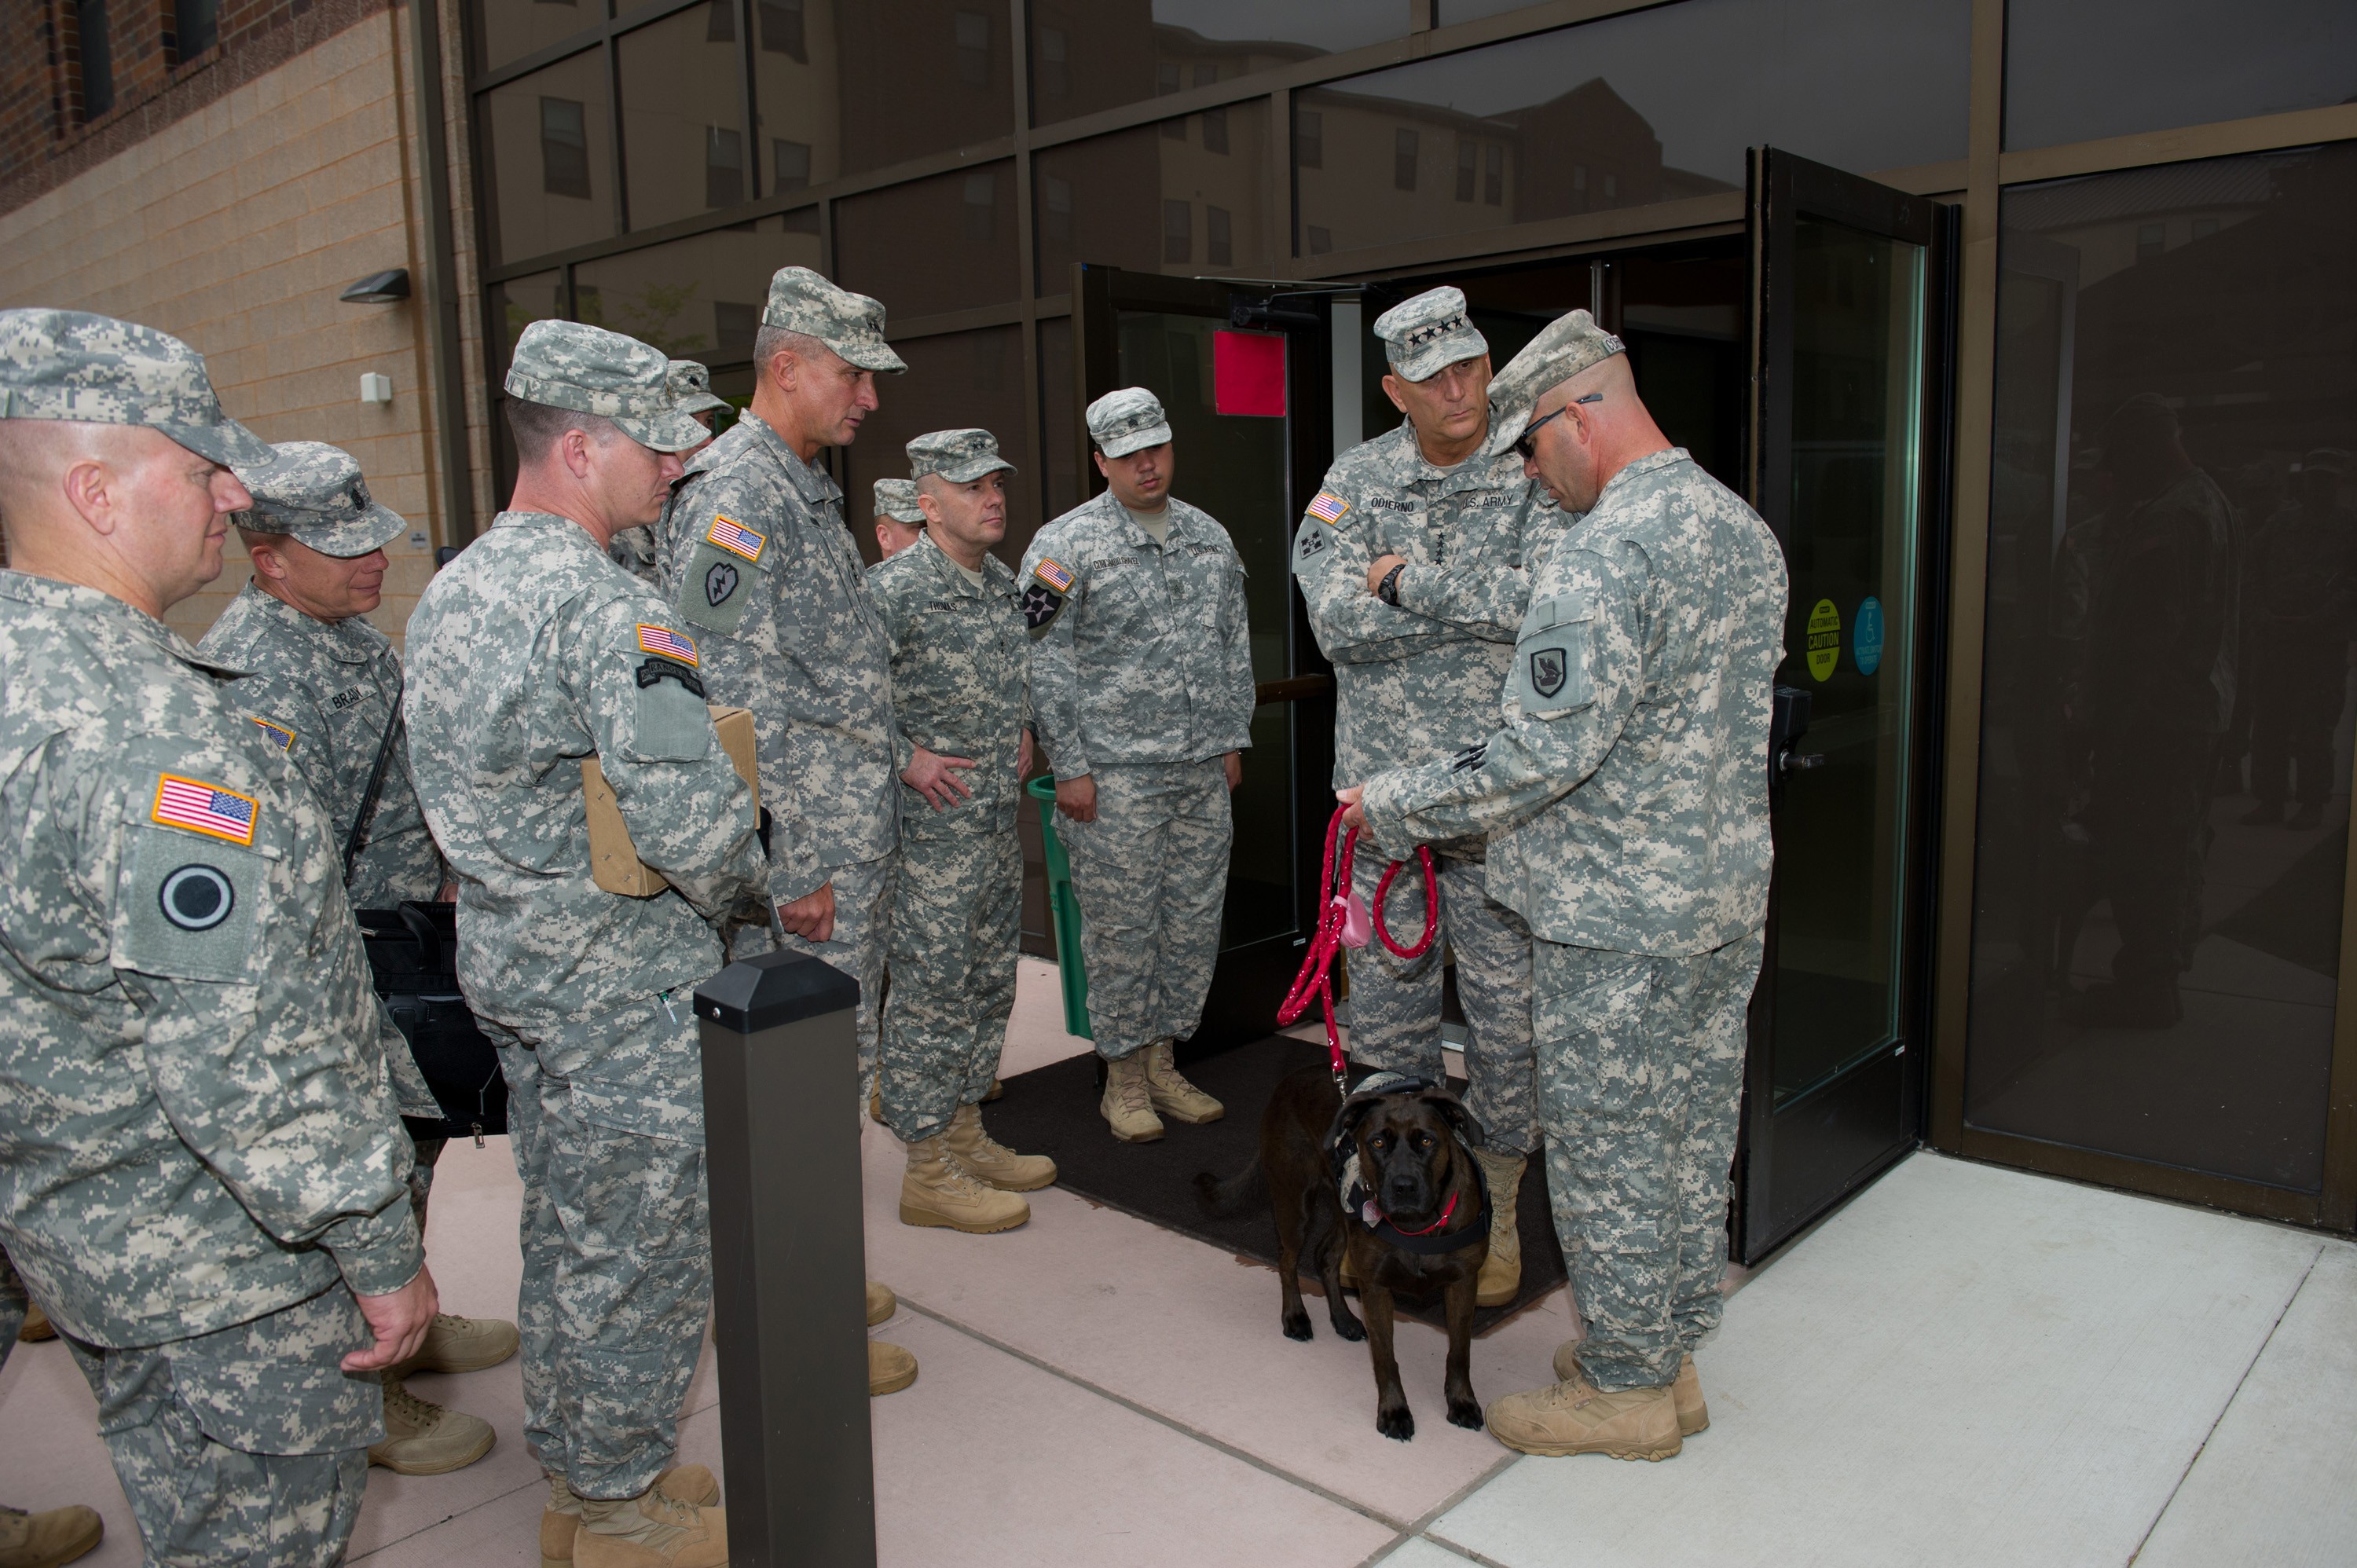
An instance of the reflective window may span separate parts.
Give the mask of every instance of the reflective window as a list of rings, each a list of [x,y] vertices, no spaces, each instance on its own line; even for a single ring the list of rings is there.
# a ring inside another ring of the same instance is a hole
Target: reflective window
[[[1021,471],[1008,477],[1008,532],[996,553],[1014,566],[1039,524],[1039,478],[1027,457],[1030,426],[1024,408],[1021,329],[1013,326],[898,340],[893,346],[910,368],[905,374],[877,377],[878,409],[866,419],[853,446],[842,451],[845,512],[865,558],[875,561],[879,553],[872,525],[873,482],[879,478],[906,478],[909,470],[905,444],[917,435],[942,429],[979,426],[996,435],[1002,454]]]
[[[481,96],[478,126],[485,140],[485,164],[490,173],[500,259],[521,259],[611,236],[614,231],[613,151],[603,72],[603,52],[594,49],[503,85]]]
[[[503,381],[517,339],[526,327],[535,320],[565,318],[563,272],[554,270],[491,285],[491,311],[500,335],[496,363],[490,368],[493,383]]]
[[[1763,6],[1747,0],[1690,1],[1396,68],[1294,95],[1299,254],[1314,254],[1740,189],[1747,145],[1767,143],[1841,167],[1868,172],[1963,157],[1964,147],[1969,9],[1966,0],[1894,0],[1869,7],[1826,0]]]
[[[1529,7],[1535,0],[1437,0],[1435,27],[1447,27]]]
[[[2007,190],[2002,204],[1992,501],[1966,1114],[1982,1127],[2306,1191],[2319,1186],[2347,854],[2351,655],[2357,603],[2357,275],[2346,265],[2348,214],[2357,210],[2357,144],[2318,150],[2171,165]]]
[[[608,15],[604,0],[473,0],[468,8],[474,15],[477,47],[476,68],[488,72],[601,24]]]
[[[1410,14],[1405,0],[1036,0],[1030,8],[1034,123],[1048,124],[1405,35]]]
[[[1003,161],[975,170],[960,171],[849,198],[835,204],[839,280],[845,286],[882,299],[894,320],[1009,301],[1020,295],[1013,163]]]
[[[817,234],[800,231],[780,218],[771,218],[587,263],[574,268],[577,318],[638,338],[675,357],[694,359],[712,364],[748,359],[773,272],[786,265],[819,266]]]
[[[2344,0],[2245,0],[2233,8],[2230,26],[2215,6],[2187,0],[2145,0],[2127,10],[2104,0],[2038,0],[2007,8],[2005,141],[2008,148],[2029,148],[2341,103],[2357,94],[2357,8]]]
[[[1090,492],[1081,486],[1078,466],[1081,443],[1071,319],[1068,317],[1045,319],[1039,323],[1039,371],[1042,414],[1044,519],[1050,520],[1079,505]]]
[[[786,192],[835,178],[843,168],[835,19],[837,8],[820,0],[759,0],[755,8],[756,46],[752,53],[756,110],[769,195]]]
[[[1188,275],[1230,273],[1266,277],[1277,247],[1267,222],[1268,103],[1262,100],[1085,141],[1045,148],[1034,156],[1039,290],[1050,295],[1069,290],[1071,263],[1082,261]]]
[[[811,67],[839,82],[842,170],[856,172],[1009,134],[1012,130],[1012,45],[1004,0],[843,0],[831,8],[834,59],[823,58],[821,28],[812,27]],[[773,134],[795,135],[782,126]]]
[[[621,115],[630,227],[643,230],[751,199],[737,73],[736,0],[710,0],[619,38]]]

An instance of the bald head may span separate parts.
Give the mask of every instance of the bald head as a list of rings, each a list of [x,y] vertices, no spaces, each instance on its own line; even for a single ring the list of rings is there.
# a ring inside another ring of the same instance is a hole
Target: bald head
[[[230,514],[251,505],[252,498],[230,470],[145,426],[60,421],[0,420],[0,526],[6,530],[10,565],[18,571],[98,589],[155,617],[219,576]]]
[[[1563,509],[1576,513],[1589,510],[1611,478],[1631,463],[1671,446],[1638,395],[1632,370],[1625,354],[1614,353],[1547,390],[1537,399],[1519,446],[1524,456],[1524,477],[1538,478]]]

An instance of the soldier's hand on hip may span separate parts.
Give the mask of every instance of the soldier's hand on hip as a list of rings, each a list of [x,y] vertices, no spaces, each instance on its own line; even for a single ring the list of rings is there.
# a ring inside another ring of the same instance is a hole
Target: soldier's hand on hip
[[[1346,828],[1365,829],[1366,822],[1363,807],[1361,803],[1364,786],[1355,786],[1336,790],[1336,798],[1346,809],[1343,819]]]
[[[1372,595],[1378,593],[1383,579],[1393,568],[1406,564],[1405,558],[1394,553],[1387,553],[1375,559],[1369,566],[1366,576],[1367,591]]]
[[[1056,786],[1056,804],[1059,811],[1079,822],[1092,822],[1096,817],[1096,788],[1092,775],[1083,775],[1073,779],[1059,780]]]
[[[958,775],[957,770],[970,770],[978,766],[974,760],[961,757],[936,754],[921,746],[914,746],[911,763],[899,774],[902,780],[926,797],[936,812],[949,810],[972,795],[971,788]]]
[[[1018,779],[1028,779],[1035,753],[1032,731],[1027,726],[1019,729],[1017,775]]]
[[[1232,792],[1239,787],[1242,779],[1243,765],[1240,752],[1232,751],[1224,755],[1222,759],[1227,786]]]
[[[339,1364],[348,1372],[375,1371],[396,1364],[416,1354],[438,1311],[438,1294],[429,1271],[423,1267],[408,1283],[390,1294],[354,1297],[376,1339],[372,1348],[347,1353]]]
[[[777,906],[779,922],[786,931],[815,943],[831,940],[836,910],[831,881],[801,897]]]

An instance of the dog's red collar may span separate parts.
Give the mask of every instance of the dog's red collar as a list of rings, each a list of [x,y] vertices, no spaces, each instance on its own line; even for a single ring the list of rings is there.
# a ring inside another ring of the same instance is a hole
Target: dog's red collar
[[[1451,1193],[1439,1216],[1430,1224],[1419,1230],[1411,1230],[1399,1226],[1392,1217],[1378,1210],[1383,1219],[1402,1236],[1421,1237],[1434,1233],[1445,1226],[1453,1215],[1458,1200],[1458,1194]]]

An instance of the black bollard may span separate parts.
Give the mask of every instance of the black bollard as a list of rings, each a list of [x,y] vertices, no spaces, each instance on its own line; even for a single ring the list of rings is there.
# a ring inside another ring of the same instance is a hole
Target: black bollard
[[[870,1568],[877,1560],[867,1371],[854,981],[819,960],[780,951],[733,963],[697,990],[715,1275],[715,1323],[730,1561],[737,1568]]]

